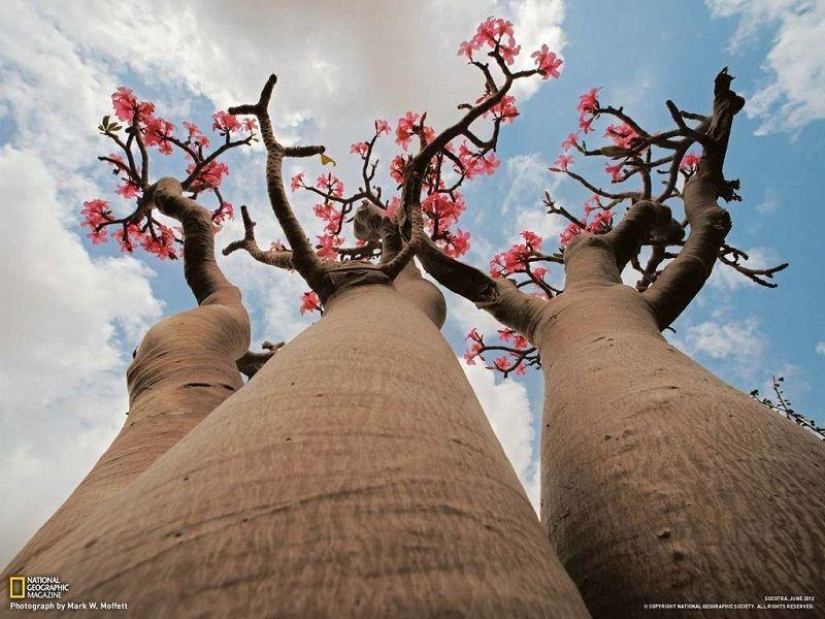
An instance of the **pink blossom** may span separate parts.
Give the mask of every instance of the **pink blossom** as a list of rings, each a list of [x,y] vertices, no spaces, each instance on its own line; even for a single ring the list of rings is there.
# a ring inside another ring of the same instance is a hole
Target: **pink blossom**
[[[209,145],[209,139],[204,135],[196,124],[184,121],[183,124],[184,128],[188,130],[188,140],[198,145],[203,148],[207,148]]]
[[[350,153],[357,154],[363,158],[367,152],[368,148],[368,144],[365,142],[359,142],[351,145]]]
[[[233,220],[234,218],[234,205],[228,201],[224,201],[213,214],[212,219],[215,223],[219,225],[223,224],[226,219]]]
[[[86,236],[91,239],[93,244],[96,245],[107,242],[107,227],[103,227],[98,229],[94,227]]]
[[[132,90],[124,87],[120,87],[111,96],[116,116],[121,120],[130,124],[133,122],[133,117],[137,111],[138,121],[142,123],[148,122],[151,118],[154,112],[155,106],[150,102],[138,102]]]
[[[404,117],[398,119],[398,125],[396,131],[396,143],[406,151],[412,136],[414,134],[415,124],[420,116],[410,111],[407,111]]]
[[[458,56],[464,55],[468,60],[472,61],[473,59],[472,54],[475,49],[471,41],[464,41],[460,43],[457,53]]]
[[[470,233],[458,229],[456,233],[447,233],[446,237],[446,242],[443,248],[445,254],[453,258],[458,258],[465,254],[469,249]]]
[[[219,111],[212,115],[213,121],[212,129],[224,135],[241,129],[241,125],[237,118],[225,111]]]
[[[621,162],[613,166],[612,166],[607,163],[605,165],[605,171],[610,175],[613,182],[617,182],[621,180],[622,174],[623,163]]]
[[[343,183],[331,173],[327,173],[327,174],[319,176],[316,181],[316,186],[319,190],[324,191],[335,197],[339,197],[343,195],[344,187]]]
[[[291,177],[290,185],[291,191],[295,191],[304,185],[304,178],[305,172],[300,172]]]
[[[302,294],[301,298],[300,312],[303,316],[306,312],[319,311],[320,309],[320,300],[314,291],[309,291]]]
[[[127,199],[131,199],[137,196],[141,193],[140,187],[131,180],[127,178],[124,178],[121,185],[115,190],[116,193]]]
[[[150,234],[146,234],[140,239],[141,247],[146,251],[155,255],[160,259],[175,258],[174,246],[175,238],[173,231],[169,228],[160,224],[155,238]]]
[[[406,166],[406,158],[402,155],[398,155],[390,162],[390,176],[399,184],[404,181],[404,170]]]
[[[499,43],[499,52],[508,66],[514,64],[515,58],[520,52],[521,46],[516,45],[514,40],[511,36],[507,43]]]
[[[379,135],[386,133],[389,134],[391,131],[391,127],[387,120],[377,119],[374,124],[375,126],[376,134]]]
[[[504,122],[511,122],[520,114],[515,104],[516,100],[514,96],[509,95],[505,95],[501,100],[483,115],[486,119],[491,114],[496,118],[501,120]],[[487,97],[483,97],[476,102],[479,103]]]
[[[146,146],[156,146],[162,154],[167,155],[172,154],[172,146],[168,139],[173,134],[175,127],[173,124],[161,118],[153,118],[146,123],[145,142]]]
[[[338,255],[337,248],[341,246],[344,240],[339,236],[327,235],[322,236],[318,236],[319,243],[317,247],[317,253],[319,257],[332,260],[337,259]]]
[[[556,78],[560,76],[558,69],[563,64],[563,60],[559,59],[554,52],[550,52],[547,45],[543,44],[540,50],[533,53],[531,57],[535,59],[535,63],[545,80],[551,77]]]
[[[542,238],[530,231],[524,231],[520,234],[525,241],[527,247],[534,251],[540,251],[542,243]]]
[[[563,153],[555,160],[553,165],[554,167],[564,171],[567,171],[570,164],[574,161],[573,157],[567,154],[568,153]]]
[[[464,200],[460,193],[454,192],[455,198],[451,198],[449,194],[443,193],[435,193],[427,197],[422,203],[422,212],[429,217],[431,221],[437,220],[439,226],[442,230],[456,223],[464,211],[466,207]]]
[[[562,143],[562,147],[566,152],[570,148],[578,148],[578,132],[574,133],[570,133],[566,139]]]
[[[121,227],[120,227],[112,233],[112,237],[117,241],[120,247],[121,251],[132,252],[133,250],[133,241],[135,240],[139,242],[142,240],[143,234],[137,224],[129,223],[125,230]]]
[[[251,133],[257,130],[257,119],[248,117],[241,121],[243,129]]]
[[[571,239],[582,232],[582,228],[576,223],[570,223],[560,236],[560,243],[562,247],[566,246]]]
[[[588,216],[594,210],[598,208],[605,208],[601,203],[600,198],[597,194],[592,194],[590,198],[585,202],[584,207],[585,215]]]
[[[698,165],[701,159],[701,156],[693,153],[687,153],[682,159],[680,163],[680,169],[687,171],[694,170]]]
[[[100,199],[89,201],[83,203],[84,208],[80,211],[85,218],[85,222],[82,224],[93,228],[104,222],[111,220],[111,212],[107,201]]]
[[[222,181],[224,176],[230,173],[229,167],[225,163],[218,161],[213,161],[202,168],[198,176],[195,180],[193,188],[198,191],[202,191],[206,189],[213,189],[219,187]],[[189,175],[195,170],[195,164],[191,163],[186,170]]]
[[[604,137],[610,137],[618,147],[626,149],[631,148],[633,140],[639,136],[630,126],[624,123],[620,126],[614,125],[609,125],[606,130]]]

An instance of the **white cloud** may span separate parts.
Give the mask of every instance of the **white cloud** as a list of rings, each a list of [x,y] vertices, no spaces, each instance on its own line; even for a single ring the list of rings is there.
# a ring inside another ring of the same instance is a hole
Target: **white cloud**
[[[759,331],[759,322],[754,317],[739,321],[707,321],[686,328],[684,333],[671,339],[681,348],[692,355],[698,355],[717,361],[733,362],[741,373],[752,373],[762,363],[767,347],[764,336]]]
[[[761,214],[767,214],[775,212],[779,205],[779,201],[776,190],[771,187],[766,190],[763,200],[759,204],[754,207],[756,211]]]
[[[825,356],[825,341],[821,342],[818,342],[815,347],[815,351],[817,354]]]
[[[536,433],[533,426],[534,418],[525,386],[510,379],[496,383],[495,374],[481,365],[468,365],[464,360],[460,359],[464,371],[480,402],[496,434],[525,489],[534,507],[538,511],[540,496],[540,471],[535,443]]]
[[[757,133],[762,134],[780,131],[798,132],[810,122],[825,118],[825,39],[821,36],[825,26],[825,2],[821,0],[705,0],[715,17],[739,17],[739,25],[731,43],[734,52],[768,28],[776,32],[764,63],[765,81],[750,98],[745,110],[748,116],[762,121]]]
[[[143,331],[161,315],[161,305],[153,298],[147,279],[152,272],[130,257],[90,260],[76,235],[66,230],[60,222],[65,205],[59,202],[58,187],[40,158],[7,146],[0,150],[0,195],[14,206],[4,211],[3,241],[0,245],[0,280],[6,293],[3,307],[4,327],[0,334],[0,418],[4,430],[0,436],[0,490],[5,502],[0,517],[0,563],[4,563],[61,503],[107,446],[123,422],[127,404],[124,374],[127,360],[117,334],[121,328],[130,351]]]

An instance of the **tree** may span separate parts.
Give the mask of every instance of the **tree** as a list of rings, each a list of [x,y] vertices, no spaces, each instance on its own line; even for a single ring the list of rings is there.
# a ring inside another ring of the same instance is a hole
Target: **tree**
[[[738,182],[725,180],[722,171],[734,116],[745,101],[730,89],[731,77],[724,69],[716,78],[711,116],[687,113],[668,101],[675,129],[655,134],[641,128],[622,108],[601,105],[596,88],[580,97],[580,132],[588,133],[597,117],[616,117],[623,124],[606,129],[614,144],[589,151],[579,134],[571,134],[563,146],[587,156],[607,157],[606,171],[617,184],[640,179],[639,191],[606,191],[569,169],[573,157],[563,152],[552,169],[576,180],[593,193],[582,219],[545,196],[549,212],[569,219],[558,253],[542,254],[540,238],[526,230],[521,243],[491,261],[491,276],[452,258],[427,241],[417,251],[426,269],[442,284],[494,315],[508,328],[498,331],[503,343],[490,345],[473,329],[468,360],[503,351],[488,366],[506,374],[540,364],[546,382],[542,442],[542,523],[593,616],[642,617],[645,602],[757,602],[777,588],[809,593],[824,590],[825,450],[819,441],[715,377],[667,343],[661,335],[699,293],[717,260],[763,285],[786,264],[768,269],[748,269],[743,253],[725,242],[732,220],[716,199],[737,200]],[[546,282],[543,261],[565,265],[565,290]],[[642,274],[635,290],[623,284],[621,273],[629,263]],[[663,192],[654,197],[652,175],[660,170],[667,175]],[[675,220],[668,205],[678,198],[684,203],[685,220]],[[628,211],[614,227],[614,214],[627,202]],[[702,148],[702,157],[687,152],[697,142]],[[689,179],[680,193],[679,176]],[[542,298],[524,292],[534,287]]]
[[[442,294],[422,277],[411,260],[427,226],[457,254],[467,237],[448,231],[438,219],[459,200],[441,179],[441,167],[458,162],[485,171],[495,166],[488,146],[481,142],[445,156],[446,145],[486,114],[497,130],[513,105],[505,96],[514,80],[555,73],[546,48],[536,69],[511,74],[506,60],[518,52],[509,22],[491,19],[480,27],[472,46],[489,46],[509,85],[468,106],[460,123],[437,134],[411,113],[398,129],[401,141],[417,137],[422,150],[401,165],[401,198],[383,202],[367,171],[355,228],[361,244],[344,249],[337,234],[355,200],[336,208],[332,204],[340,195],[337,180],[328,175],[320,213],[332,226],[314,248],[289,204],[282,176],[283,158],[324,154],[321,146],[286,147],[276,140],[268,109],[276,78],[269,78],[257,103],[230,108],[229,116],[255,116],[267,151],[266,181],[270,202],[288,242],[265,251],[258,247],[248,209],[242,209],[246,236],[227,250],[246,249],[257,260],[297,271],[312,289],[302,299],[305,311],[323,306],[323,317],[269,360],[248,384],[227,399],[118,494],[27,566],[33,573],[47,569],[70,580],[75,598],[128,599],[131,606],[148,615],[289,615],[426,616],[470,613],[476,616],[588,616],[578,592],[560,564],[455,357],[439,331],[445,315]],[[168,180],[145,192],[143,205],[148,211],[195,184],[188,178],[178,186]],[[388,130],[387,122],[377,122],[374,140]],[[164,124],[159,131],[172,145],[176,139]],[[491,81],[489,68],[477,63]]]
[[[123,180],[116,193],[135,202],[135,210],[120,219],[115,217],[108,202],[100,199],[85,202],[83,212],[90,238],[96,243],[106,241],[108,226],[121,226],[114,236],[124,251],[132,252],[135,244],[163,259],[178,259],[176,244],[182,245],[186,280],[199,306],[170,317],[151,327],[139,345],[127,373],[130,409],[123,429],[69,498],[9,564],[8,574],[26,573],[31,564],[48,556],[55,542],[70,536],[71,532],[125,488],[223,401],[244,385],[238,368],[251,375],[273,352],[249,353],[250,320],[242,304],[240,290],[228,281],[214,259],[215,226],[233,207],[222,198],[216,184],[207,187],[204,182],[216,168],[228,172],[228,168],[216,159],[227,150],[250,142],[251,136],[232,144],[229,129],[218,128],[225,136],[225,145],[207,156],[208,139],[192,124],[187,142],[170,137],[173,125],[155,116],[153,103],[138,101],[130,90],[121,87],[112,97],[118,119],[129,123],[125,142],[121,136],[122,125],[107,115],[98,128],[103,135],[114,141],[123,153],[102,157]],[[193,159],[183,184],[170,177],[149,184],[149,147],[155,146],[162,154],[170,154],[174,143]],[[184,187],[215,192],[220,203],[213,214],[183,194]],[[179,222],[183,240],[176,237],[174,231],[156,219],[159,214]],[[217,113],[215,119],[226,118],[225,113]]]

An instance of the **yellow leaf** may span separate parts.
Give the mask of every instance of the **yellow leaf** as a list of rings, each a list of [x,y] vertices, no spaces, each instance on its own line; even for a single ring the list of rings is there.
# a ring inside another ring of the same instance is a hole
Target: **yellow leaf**
[[[323,153],[320,153],[320,157],[322,165],[327,165],[331,163],[333,166],[337,166],[337,164],[334,160]]]

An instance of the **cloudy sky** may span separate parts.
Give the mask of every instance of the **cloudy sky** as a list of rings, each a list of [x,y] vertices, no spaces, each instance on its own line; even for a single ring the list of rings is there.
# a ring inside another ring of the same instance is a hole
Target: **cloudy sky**
[[[117,204],[112,178],[94,158],[111,150],[94,131],[116,87],[125,84],[157,105],[158,114],[179,124],[188,118],[208,127],[212,111],[255,99],[269,72],[280,75],[273,111],[281,139],[326,144],[345,183],[359,174],[348,145],[368,137],[374,118],[396,119],[408,110],[423,111],[437,128],[455,118],[455,105],[479,94],[479,76],[456,57],[456,48],[491,13],[513,20],[519,42],[529,52],[546,43],[566,58],[561,80],[534,84],[518,91],[521,116],[501,137],[499,174],[469,186],[466,226],[474,235],[468,259],[481,267],[526,227],[555,242],[561,226],[544,215],[540,202],[544,189],[573,209],[588,196],[547,172],[566,134],[576,128],[578,94],[601,85],[603,100],[621,104],[651,129],[666,126],[665,98],[687,109],[708,110],[713,75],[728,64],[749,104],[735,125],[727,165],[728,176],[742,178],[744,202],[731,207],[735,226],[730,239],[760,263],[791,261],[778,290],[764,290],[720,267],[690,310],[677,322],[674,343],[741,390],[765,389],[772,373],[786,376],[788,393],[798,410],[825,422],[825,292],[819,259],[825,119],[824,0],[741,0],[605,2],[549,0],[475,0],[246,2],[17,2],[9,0],[0,30],[0,189],[4,221],[0,249],[3,307],[0,341],[0,564],[5,564],[78,483],[122,425],[127,407],[124,370],[141,334],[159,318],[193,305],[178,263],[161,263],[147,254],[121,255],[111,246],[92,247],[79,226],[82,201],[102,196]],[[539,374],[503,382],[481,366],[467,368],[467,373],[531,498],[537,500],[537,438],[542,390]],[[290,339],[313,319],[297,312],[303,281],[234,255],[224,263],[228,274],[243,290],[254,321],[253,341]],[[231,157],[232,173],[223,186],[228,200],[266,211],[261,147]],[[460,356],[469,327],[495,328],[492,320],[461,300],[449,298],[450,316],[444,330]],[[279,237],[274,223],[259,217],[259,235],[267,240]],[[299,195],[294,206],[306,221],[313,202]],[[300,164],[311,179],[322,171],[317,160]],[[237,224],[229,224],[219,238],[238,238]],[[384,160],[395,151],[389,140],[381,146]]]

